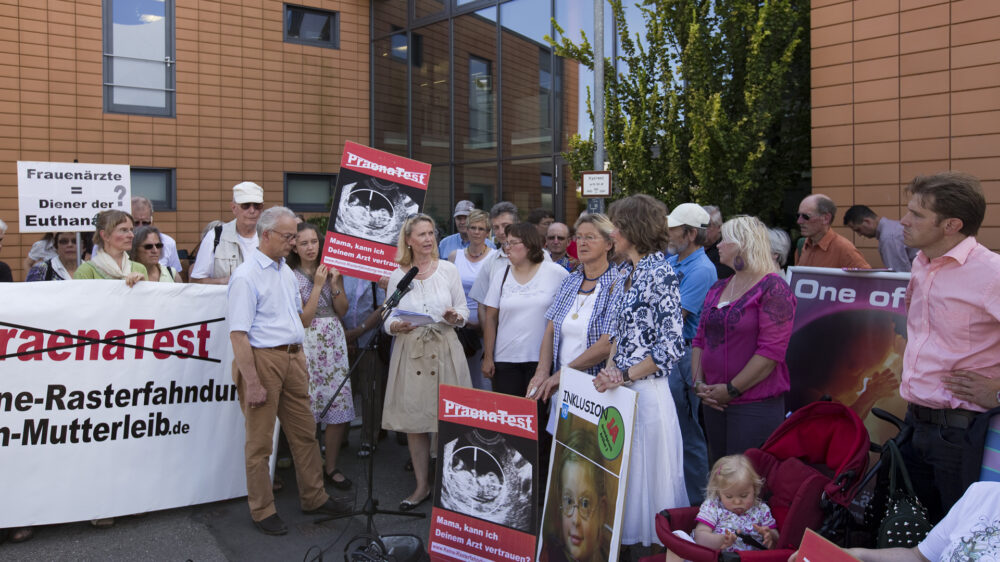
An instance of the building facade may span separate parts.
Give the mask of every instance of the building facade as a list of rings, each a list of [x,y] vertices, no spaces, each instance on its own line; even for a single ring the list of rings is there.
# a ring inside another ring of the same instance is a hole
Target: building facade
[[[433,164],[425,208],[447,228],[455,201],[468,198],[485,207],[506,198],[526,211],[541,205],[572,217],[578,212],[575,190],[568,188],[559,154],[579,123],[578,65],[554,56],[544,36],[556,36],[551,19],[562,16],[568,31],[586,24],[573,0],[341,0],[306,0],[295,4],[268,0],[54,0],[41,4],[19,0],[0,0],[0,217],[10,226],[0,256],[22,281],[28,248],[41,236],[18,233],[16,161],[39,161],[130,164],[133,192],[154,200],[156,225],[178,240],[179,249],[195,249],[204,226],[213,219],[230,220],[231,186],[241,181],[255,181],[265,188],[265,205],[283,204],[306,213],[327,213],[345,141],[350,140]]]
[[[813,191],[829,194],[842,210],[854,204],[865,204],[880,214],[896,220],[905,213],[907,198],[903,189],[915,175],[960,169],[981,178],[989,207],[978,239],[993,250],[1000,249],[1000,3],[995,0],[812,0],[811,37],[812,135]],[[874,240],[853,238],[871,264],[881,264]],[[839,231],[850,238],[853,234],[842,226]],[[842,225],[842,212],[835,222]]]

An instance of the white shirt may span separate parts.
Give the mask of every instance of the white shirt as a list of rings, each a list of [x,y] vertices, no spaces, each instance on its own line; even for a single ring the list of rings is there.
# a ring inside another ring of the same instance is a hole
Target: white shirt
[[[214,229],[209,231],[200,243],[195,263],[194,263],[190,272],[190,277],[194,279],[199,279],[212,278],[215,269],[214,256],[215,233]],[[250,256],[257,247],[259,242],[256,231],[255,230],[253,236],[248,238],[237,234],[236,238],[242,252],[242,256]]]
[[[544,316],[560,287],[563,279],[570,274],[565,269],[551,261],[543,261],[533,277],[524,286],[516,281],[512,270],[504,283],[503,277],[507,267],[495,267],[490,280],[489,288],[483,304],[500,310],[494,354],[494,362],[538,362],[540,346],[547,321]]]
[[[917,547],[921,554],[930,561],[973,560],[988,562],[1000,562],[1000,482],[983,481],[974,483],[968,488],[962,497]]]
[[[303,343],[304,331],[301,319],[302,303],[296,278],[283,258],[278,263],[255,248],[247,259],[232,274],[228,287],[228,319],[231,332],[240,331],[246,332],[251,346],[255,348],[269,348],[283,345]]]

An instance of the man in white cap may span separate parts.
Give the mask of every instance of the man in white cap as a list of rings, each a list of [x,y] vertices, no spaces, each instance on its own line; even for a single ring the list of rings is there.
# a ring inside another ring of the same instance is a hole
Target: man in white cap
[[[252,182],[241,182],[233,187],[233,200],[231,206],[235,219],[208,232],[199,247],[196,260],[190,272],[190,277],[193,282],[209,284],[228,284],[230,275],[258,246],[258,238],[256,230],[257,222],[263,209],[263,188]]]
[[[471,201],[465,200],[457,202],[453,215],[457,232],[442,239],[439,244],[439,254],[442,259],[446,259],[454,251],[464,249],[469,246],[469,241],[467,233],[467,218],[471,211],[475,209],[475,205]],[[491,240],[487,239],[485,244],[492,249],[496,248]]]
[[[682,313],[684,322],[682,332],[686,351],[679,361],[675,363],[668,380],[675,403],[685,452],[684,460],[685,481],[690,501],[694,505],[701,503],[708,473],[707,448],[705,437],[698,421],[698,410],[700,402],[691,385],[691,342],[696,334],[703,303],[709,289],[717,280],[717,271],[704,249],[711,217],[703,207],[694,203],[683,203],[675,208],[667,220],[669,240],[668,250],[672,255],[667,259],[679,279]]]

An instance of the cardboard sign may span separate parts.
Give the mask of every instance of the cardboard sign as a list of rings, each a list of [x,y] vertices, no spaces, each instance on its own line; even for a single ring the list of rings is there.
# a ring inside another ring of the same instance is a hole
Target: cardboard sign
[[[420,212],[428,184],[431,166],[351,142],[346,142],[322,253],[322,263],[336,268],[344,274],[372,281],[388,275],[398,267],[395,261],[399,233],[407,217]]]
[[[806,529],[796,560],[800,562],[858,562],[858,559],[854,557],[847,552],[821,536],[811,529]]]
[[[536,401],[528,399],[461,387],[442,385],[439,391],[439,415],[438,462],[428,550],[434,560],[520,560],[530,562],[533,558],[538,517],[538,419]]]
[[[622,386],[599,394],[593,386],[593,376],[564,366],[562,370],[555,438],[553,443],[538,552],[538,561],[616,559],[620,544],[630,453],[637,400],[636,392]]]
[[[93,220],[97,212],[114,209],[131,212],[130,166],[124,165],[18,161],[18,202],[21,233],[44,232],[77,232],[94,230]]]

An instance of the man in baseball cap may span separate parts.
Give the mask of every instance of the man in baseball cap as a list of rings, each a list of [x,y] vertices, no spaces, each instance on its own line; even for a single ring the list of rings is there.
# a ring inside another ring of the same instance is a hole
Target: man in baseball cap
[[[196,260],[190,272],[190,277],[193,282],[212,284],[228,284],[230,275],[258,245],[256,226],[263,208],[263,188],[254,182],[244,181],[233,186],[233,197],[231,208],[235,219],[208,232],[199,247]]]
[[[704,300],[709,289],[717,280],[716,268],[704,251],[704,247],[707,237],[706,230],[711,220],[708,212],[700,205],[693,203],[684,203],[677,206],[667,218],[670,256],[667,261],[675,271],[679,280],[682,312],[684,324],[682,332],[686,351],[679,361],[675,363],[668,380],[675,403],[685,452],[684,459],[685,481],[690,501],[694,504],[702,502],[708,468],[706,439],[698,421],[699,400],[691,387],[691,342],[696,333]]]
[[[469,241],[466,228],[468,215],[475,209],[474,203],[468,200],[461,200],[456,205],[453,215],[455,223],[456,233],[442,239],[439,245],[439,254],[442,259],[446,259],[454,251],[463,249],[469,246]],[[487,239],[486,243],[488,247],[493,248],[495,247],[491,241]]]

